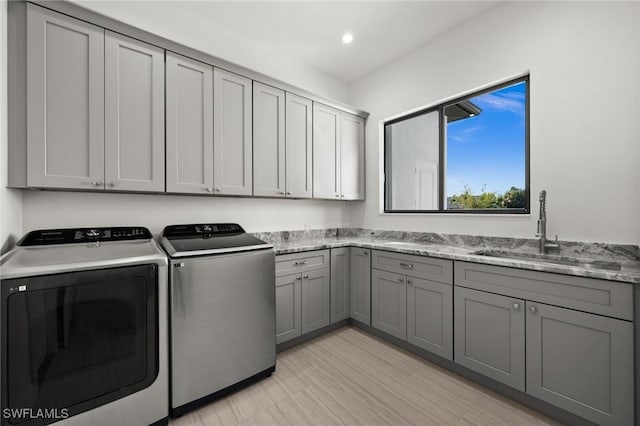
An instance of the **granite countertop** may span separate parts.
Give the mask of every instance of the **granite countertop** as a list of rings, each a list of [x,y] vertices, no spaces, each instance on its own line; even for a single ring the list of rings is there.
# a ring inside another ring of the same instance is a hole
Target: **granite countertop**
[[[458,236],[431,234],[425,239],[425,234],[400,232],[375,232],[362,230],[346,232],[341,229],[334,232],[311,231],[292,233],[267,233],[255,234],[259,237],[272,243],[277,255],[348,246],[352,246],[440,258],[510,267],[569,275],[632,283],[640,283],[640,260],[637,246],[615,245],[590,243],[560,242],[563,249],[552,257],[561,261],[568,259],[582,259],[587,261],[614,262],[621,265],[620,270],[600,269],[589,267],[551,263],[545,259],[532,259],[506,258],[480,255],[475,253],[488,250],[503,251],[518,255],[537,256],[536,240],[488,237]]]

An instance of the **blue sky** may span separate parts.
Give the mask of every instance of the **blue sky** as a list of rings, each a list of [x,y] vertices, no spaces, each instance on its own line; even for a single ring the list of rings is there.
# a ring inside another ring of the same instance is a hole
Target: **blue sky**
[[[523,189],[525,184],[525,105],[526,83],[521,82],[515,85],[474,97],[469,100],[483,110],[479,115],[448,124],[447,135],[446,191],[448,196],[463,192],[465,184],[469,186],[474,194],[480,194],[484,185],[486,191],[491,192],[503,193],[513,186]]]

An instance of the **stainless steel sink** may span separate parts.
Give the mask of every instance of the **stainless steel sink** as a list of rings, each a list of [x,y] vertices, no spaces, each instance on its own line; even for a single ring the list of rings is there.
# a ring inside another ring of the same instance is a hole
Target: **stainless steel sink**
[[[510,251],[492,250],[479,250],[471,254],[490,257],[503,258],[536,262],[548,263],[562,265],[572,266],[589,269],[612,270],[621,271],[621,263],[613,261],[584,258],[562,256],[545,254],[541,254],[523,253]]]

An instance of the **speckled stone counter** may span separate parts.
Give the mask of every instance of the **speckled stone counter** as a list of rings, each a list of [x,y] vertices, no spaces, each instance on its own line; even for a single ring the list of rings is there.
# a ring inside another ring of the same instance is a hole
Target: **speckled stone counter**
[[[255,233],[255,236],[273,244],[277,255],[348,246],[354,246],[410,254],[533,270],[632,283],[640,283],[640,249],[634,245],[629,245],[560,241],[561,249],[551,254],[560,260],[566,258],[616,262],[620,263],[621,270],[595,269],[588,267],[550,263],[544,259],[517,259],[478,255],[477,252],[491,250],[507,251],[515,253],[536,255],[538,240],[526,239],[426,233],[370,230],[355,228]]]

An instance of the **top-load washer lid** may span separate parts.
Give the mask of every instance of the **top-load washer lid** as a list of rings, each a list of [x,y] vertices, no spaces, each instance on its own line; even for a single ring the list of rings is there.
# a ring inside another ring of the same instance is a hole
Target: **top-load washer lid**
[[[234,252],[269,249],[274,246],[246,233],[240,225],[232,223],[220,223],[218,224],[200,224],[174,225],[165,227],[161,241],[161,245],[170,256],[175,258],[181,257],[221,254]]]

